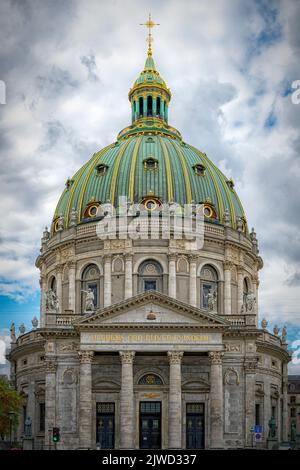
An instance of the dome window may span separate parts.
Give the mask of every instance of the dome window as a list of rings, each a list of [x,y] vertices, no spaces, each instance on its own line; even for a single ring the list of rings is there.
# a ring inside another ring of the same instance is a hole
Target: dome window
[[[89,204],[88,204],[84,212],[84,218],[91,218],[96,217],[98,213],[98,209],[100,205],[98,202],[93,202]]]
[[[151,194],[149,194],[148,197],[147,197],[142,200],[142,204],[144,208],[148,211],[153,211],[159,209],[161,204],[160,200],[156,197]]]
[[[205,167],[201,164],[197,164],[193,166],[194,172],[197,176],[204,176],[205,174]]]
[[[154,170],[158,169],[158,164],[157,160],[151,157],[144,160],[143,165],[144,163],[144,169],[147,170]]]
[[[109,167],[107,165],[103,164],[100,164],[96,166],[97,175],[100,176],[104,176],[106,174]]]
[[[217,218],[217,214],[213,205],[211,202],[206,201],[203,205],[203,213],[205,218],[210,219],[215,219]]]
[[[146,143],[154,143],[154,139],[151,137],[149,137],[146,139]]]

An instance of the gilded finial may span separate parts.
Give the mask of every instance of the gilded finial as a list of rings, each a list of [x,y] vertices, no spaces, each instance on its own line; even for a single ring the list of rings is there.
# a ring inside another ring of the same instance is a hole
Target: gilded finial
[[[143,24],[139,24],[146,26],[148,29],[148,36],[147,40],[148,44],[148,56],[152,56],[152,47],[151,45],[153,41],[151,30],[154,26],[159,25],[161,24],[155,23],[154,23],[151,17],[151,13],[149,13],[149,17],[147,22]]]

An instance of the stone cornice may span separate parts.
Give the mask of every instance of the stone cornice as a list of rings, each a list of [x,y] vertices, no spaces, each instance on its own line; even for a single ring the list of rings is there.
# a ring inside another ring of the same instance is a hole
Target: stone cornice
[[[275,355],[276,356],[281,360],[285,362],[290,362],[291,358],[287,350],[286,350],[279,346],[269,343],[265,341],[257,340],[256,344],[258,348],[258,352],[264,352]]]

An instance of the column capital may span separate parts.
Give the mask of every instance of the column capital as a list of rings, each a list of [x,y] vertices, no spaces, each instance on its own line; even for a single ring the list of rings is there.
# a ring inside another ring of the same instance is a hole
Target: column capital
[[[239,264],[237,265],[236,266],[237,270],[237,274],[240,275],[242,275],[244,273],[244,269],[243,265]]]
[[[234,263],[231,261],[228,260],[224,261],[224,270],[232,270],[233,266],[234,268]]]
[[[132,364],[135,356],[135,351],[119,351],[119,353],[122,364]]]
[[[62,264],[58,264],[55,269],[56,269],[56,273],[58,274],[62,274],[63,273],[64,265]]]
[[[168,254],[168,257],[169,261],[176,261],[178,254],[177,252],[172,252]]]
[[[131,252],[126,252],[124,256],[125,257],[125,261],[132,261],[133,259],[133,253]]]
[[[76,267],[76,262],[72,261],[67,261],[66,264],[69,269],[75,269]]]
[[[94,351],[84,350],[80,351],[78,353],[80,359],[80,363],[83,364],[87,364],[91,363],[94,355]]]
[[[191,263],[196,263],[199,257],[199,255],[195,254],[188,254],[188,258],[191,265]]]
[[[112,255],[107,253],[103,255],[103,259],[104,263],[111,263],[112,257]]]
[[[57,367],[57,363],[55,359],[54,358],[48,359],[46,357],[45,365],[46,363],[46,373],[56,373]]]
[[[180,351],[168,351],[167,354],[169,359],[169,363],[172,364],[181,364],[181,362],[184,352]]]
[[[208,353],[211,360],[211,364],[216,365],[221,365],[222,363],[222,359],[224,355],[224,352],[220,351],[212,351]]]

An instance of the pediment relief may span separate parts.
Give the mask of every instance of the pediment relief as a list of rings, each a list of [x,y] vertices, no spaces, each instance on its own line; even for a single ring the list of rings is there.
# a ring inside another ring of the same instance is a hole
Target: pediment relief
[[[191,306],[160,293],[154,291],[141,294],[132,298],[98,311],[91,315],[85,317],[81,320],[75,323],[74,326],[85,328],[89,326],[93,328],[97,325],[101,326],[110,325],[120,325],[128,324],[133,325],[141,324],[149,326],[170,325],[174,325],[201,326],[210,328],[221,327],[225,327],[229,325],[227,321],[222,319],[217,314],[210,314],[207,312]]]

